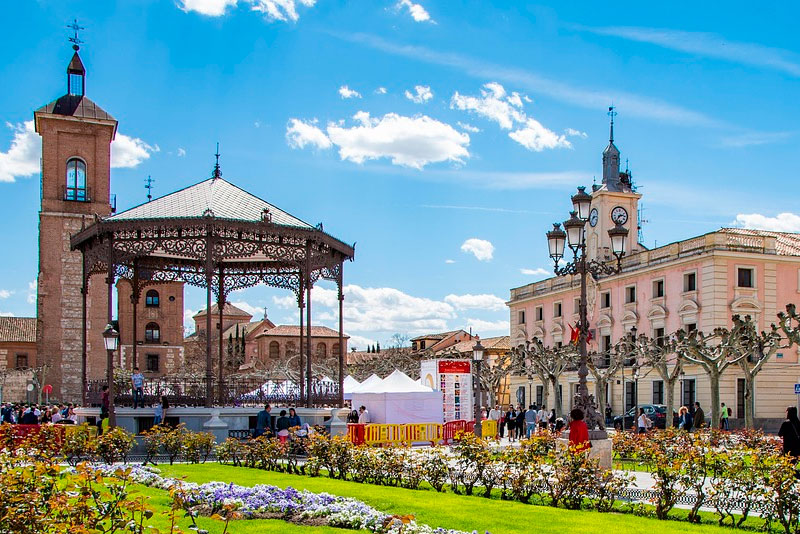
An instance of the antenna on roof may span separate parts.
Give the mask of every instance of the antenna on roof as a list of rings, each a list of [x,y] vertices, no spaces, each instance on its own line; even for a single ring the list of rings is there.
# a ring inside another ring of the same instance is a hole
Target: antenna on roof
[[[219,142],[217,142],[216,147],[216,151],[215,155],[216,161],[212,177],[212,179],[216,179],[221,177],[221,173],[219,161],[220,156],[219,149]]]
[[[78,19],[74,19],[72,23],[65,26],[73,30],[73,36],[68,38],[69,42],[73,43],[72,47],[75,51],[79,51],[79,45],[84,43],[84,41],[80,40],[78,34],[79,31],[85,29],[84,27],[78,25],[77,20]]]
[[[148,192],[147,197],[149,203],[152,199],[152,184],[155,180],[151,178],[152,177],[148,175],[148,177],[144,180],[145,182],[145,188]]]

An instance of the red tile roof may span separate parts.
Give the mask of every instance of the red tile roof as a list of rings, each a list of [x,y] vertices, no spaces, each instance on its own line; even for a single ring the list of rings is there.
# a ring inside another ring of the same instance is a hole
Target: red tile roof
[[[300,337],[300,330],[299,326],[293,325],[279,325],[266,331],[258,336],[256,337],[267,336],[291,336]],[[324,326],[311,326],[311,337],[334,337],[338,338],[339,334],[338,331],[332,329]],[[303,327],[303,335],[305,335],[308,327]],[[350,338],[345,333],[344,338]]]
[[[253,315],[229,303],[225,303],[223,310],[223,317],[243,317],[252,318]],[[219,316],[219,309],[216,303],[211,306],[212,316]],[[203,317],[207,314],[204,308],[194,315],[193,318]]]
[[[742,228],[723,228],[719,231],[726,234],[735,235],[744,237],[749,236],[768,237],[772,237],[776,238],[776,251],[778,255],[791,256],[800,256],[800,233],[782,232],[746,229]],[[746,245],[746,243],[741,244]]]
[[[0,342],[15,342],[36,343],[36,329],[37,319],[34,317],[0,317]]]

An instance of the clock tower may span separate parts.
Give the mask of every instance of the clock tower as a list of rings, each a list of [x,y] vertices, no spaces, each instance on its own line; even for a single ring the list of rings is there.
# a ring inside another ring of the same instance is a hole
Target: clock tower
[[[620,152],[614,143],[614,117],[616,113],[613,106],[609,108],[610,124],[610,141],[603,153],[603,175],[601,185],[593,186],[590,216],[587,228],[587,258],[601,261],[613,259],[608,231],[618,223],[629,230],[626,245],[626,255],[637,252],[644,248],[638,244],[638,201],[641,197],[633,188],[631,176],[628,171],[620,172]]]
[[[39,214],[39,264],[37,296],[37,354],[40,361],[47,366],[45,381],[53,386],[52,398],[69,402],[82,402],[82,361],[86,361],[87,379],[101,378],[106,372],[106,354],[101,334],[110,317],[109,296],[102,276],[93,276],[85,288],[82,282],[84,268],[80,252],[70,250],[70,237],[92,221],[95,216],[103,217],[110,214],[110,169],[111,147],[117,128],[117,121],[86,96],[85,69],[78,52],[77,35],[74,41],[74,52],[66,72],[66,94],[34,111],[35,129],[42,139],[41,178],[41,202]],[[86,299],[87,329],[82,331],[83,299]],[[86,354],[82,353],[84,336],[86,336]]]

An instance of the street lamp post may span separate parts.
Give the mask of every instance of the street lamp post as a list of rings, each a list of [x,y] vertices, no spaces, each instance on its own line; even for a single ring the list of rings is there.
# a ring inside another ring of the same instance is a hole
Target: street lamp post
[[[109,427],[111,428],[116,425],[114,402],[113,354],[118,349],[119,333],[115,330],[111,324],[108,323],[103,333],[104,342],[107,353],[107,379],[109,404],[108,409]]]
[[[639,403],[638,402],[638,385],[640,374],[638,366],[635,366],[633,371],[634,389],[633,393],[635,409],[634,410],[634,420],[633,429],[632,429],[634,433],[638,432]]]
[[[473,361],[475,365],[475,385],[474,418],[475,416],[474,434],[478,437],[482,436],[481,403],[481,381],[480,377],[482,360],[484,355],[484,349],[479,339],[473,348]]]
[[[573,406],[584,410],[586,424],[592,432],[596,427],[600,430],[592,433],[593,439],[603,439],[607,437],[602,414],[598,413],[593,395],[589,394],[587,383],[588,368],[587,364],[588,356],[587,344],[589,329],[587,302],[587,278],[589,274],[596,279],[603,275],[613,275],[621,272],[621,261],[625,251],[625,246],[628,230],[618,222],[608,232],[611,242],[613,254],[617,261],[615,265],[587,258],[585,226],[589,218],[592,196],[585,192],[585,187],[578,187],[578,192],[571,197],[573,209],[568,220],[563,223],[564,231],[557,222],[551,231],[547,232],[549,254],[554,263],[554,273],[559,276],[571,276],[578,275],[580,279],[580,288],[578,342],[580,361],[578,371],[578,391],[573,400]],[[559,262],[564,256],[565,242],[573,252],[573,261],[559,268]]]

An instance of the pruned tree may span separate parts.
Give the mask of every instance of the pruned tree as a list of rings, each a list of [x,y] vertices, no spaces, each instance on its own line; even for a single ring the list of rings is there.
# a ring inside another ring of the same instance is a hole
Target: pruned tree
[[[800,316],[797,312],[795,305],[790,303],[786,305],[786,313],[782,312],[778,313],[779,323],[779,327],[787,339],[789,346],[796,345],[800,345]]]
[[[608,383],[614,378],[622,363],[624,351],[621,345],[625,341],[620,341],[614,347],[604,351],[593,352],[588,355],[587,364],[588,368],[595,380],[595,397],[598,407],[599,414],[605,415],[606,405],[606,392],[608,388]]]
[[[573,345],[557,347],[546,347],[538,338],[534,338],[530,341],[527,341],[513,350],[517,353],[517,358],[528,359],[534,365],[553,389],[555,399],[554,406],[557,416],[563,416],[562,399],[558,388],[561,375],[568,369],[575,367],[577,360],[577,351]]]
[[[753,428],[755,411],[755,380],[758,373],[763,369],[765,364],[782,348],[788,348],[789,344],[784,344],[779,327],[774,324],[771,325],[771,330],[758,332],[756,325],[748,314],[743,321],[737,314],[732,317],[734,325],[742,330],[743,334],[738,338],[739,350],[743,353],[743,357],[739,359],[738,363],[743,372],[745,384],[744,400],[745,424],[746,428]],[[787,318],[787,326],[792,321]],[[780,313],[778,319],[782,319]]]
[[[742,337],[748,335],[743,322],[735,323],[730,330],[722,327],[717,328],[709,335],[696,330],[687,333],[681,329],[677,331],[676,353],[683,361],[699,365],[708,376],[711,392],[711,402],[712,426],[718,427],[720,422],[720,379],[724,372],[730,367],[737,364],[742,359],[747,357],[747,353],[741,351]]]
[[[409,337],[407,334],[394,333],[391,337],[389,341],[389,348],[393,348],[398,349],[408,347]]]
[[[636,337],[629,335],[622,339],[618,345],[623,359],[633,359],[636,366],[648,367],[656,371],[664,383],[666,398],[666,425],[669,429],[673,424],[673,414],[675,407],[675,387],[680,377],[683,367],[684,361],[677,352],[677,343],[675,339],[670,340],[662,338],[649,337],[643,333]]]
[[[382,377],[384,377],[396,369],[398,369],[406,374],[411,378],[418,379],[420,375],[420,358],[418,354],[412,354],[411,348],[403,348],[395,349],[383,349],[380,354],[374,353],[370,353],[372,358],[365,358],[358,362],[347,364],[347,372],[358,380],[362,380],[374,373]]]

